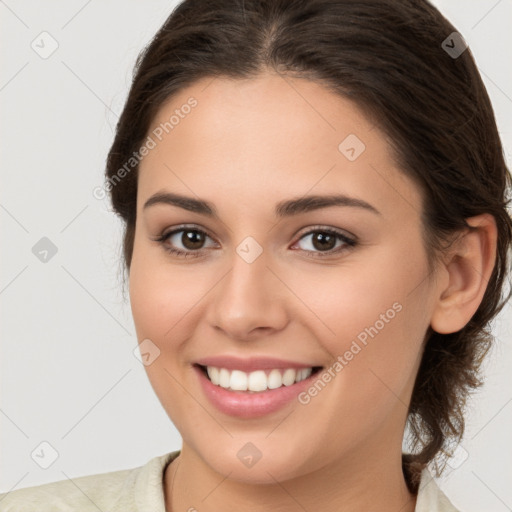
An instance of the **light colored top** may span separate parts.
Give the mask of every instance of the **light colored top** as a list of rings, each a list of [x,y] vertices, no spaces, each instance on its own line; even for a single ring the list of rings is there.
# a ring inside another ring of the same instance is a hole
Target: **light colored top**
[[[180,454],[180,449],[151,459],[144,465],[137,468],[84,476],[11,491],[0,495],[0,512],[96,512],[100,510],[106,512],[165,512],[164,490],[163,483],[165,467]],[[422,473],[415,512],[460,512],[450,503],[426,468]]]

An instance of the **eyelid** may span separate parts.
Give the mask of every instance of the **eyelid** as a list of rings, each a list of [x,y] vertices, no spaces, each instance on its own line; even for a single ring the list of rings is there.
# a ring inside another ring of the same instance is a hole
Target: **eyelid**
[[[338,242],[339,239],[342,243],[341,246],[325,251],[298,249],[305,257],[314,259],[327,260],[331,257],[332,258],[338,257],[343,254],[359,245],[358,239],[352,234],[349,235],[346,231],[341,229],[323,225],[314,225],[312,226],[308,226],[304,231],[300,231],[296,236],[296,242],[292,243],[292,247],[296,246],[303,238],[314,235],[316,233],[327,233],[334,236]]]
[[[314,226],[309,226],[298,232],[294,237],[299,239],[303,236],[315,231],[321,231],[330,232],[339,235],[341,235],[354,241],[357,241],[357,237],[348,231],[324,225],[312,225]],[[184,224],[175,226],[168,231],[165,231],[156,238],[167,237],[180,231],[188,229],[203,233],[215,241],[215,238],[208,231],[208,230],[196,224]]]
[[[305,235],[320,231],[325,232],[336,234],[351,240],[355,242],[357,241],[357,237],[351,233],[347,231],[340,228],[331,227],[326,225],[312,225],[314,226],[309,226],[298,232],[295,236],[299,239]]]
[[[196,224],[182,224],[174,226],[173,227],[166,231],[162,232],[161,236],[168,236],[177,232],[186,230],[195,231],[201,232],[206,234],[211,238],[213,238],[206,229]]]
[[[155,240],[162,240],[166,241],[172,236],[182,231],[195,231],[205,235],[209,238],[213,240],[218,244],[215,238],[205,229],[195,224],[185,224],[183,225],[179,225],[174,227],[169,230],[164,232],[156,237]],[[192,252],[197,253],[207,249],[202,248],[195,251],[190,250],[186,252]]]
[[[344,246],[326,251],[317,251],[299,250],[312,258],[327,258],[330,256],[336,256],[340,253],[355,247],[359,243],[356,236],[342,229],[323,225],[313,225],[305,228],[295,235],[296,240],[292,245],[296,245],[300,240],[306,236],[312,235],[317,232],[322,232],[331,234],[337,237],[343,242]],[[218,243],[212,235],[205,229],[196,224],[183,224],[175,226],[152,239],[160,243],[166,251],[178,257],[200,257],[209,248],[203,248],[195,250],[186,250],[166,247],[167,240],[172,236],[182,231],[195,231],[204,235]]]

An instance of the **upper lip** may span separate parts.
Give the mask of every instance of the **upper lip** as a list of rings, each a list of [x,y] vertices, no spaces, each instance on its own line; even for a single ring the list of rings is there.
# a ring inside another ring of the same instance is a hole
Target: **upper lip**
[[[263,356],[243,358],[225,355],[219,355],[202,358],[195,361],[195,364],[205,366],[211,366],[219,368],[224,368],[230,370],[239,370],[249,372],[258,370],[295,368],[296,369],[308,368],[322,366],[309,363],[305,363],[294,361],[285,360],[268,356]]]

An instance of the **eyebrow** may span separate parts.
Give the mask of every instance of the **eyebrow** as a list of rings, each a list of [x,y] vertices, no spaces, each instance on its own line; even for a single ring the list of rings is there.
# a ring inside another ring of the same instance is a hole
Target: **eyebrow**
[[[275,215],[280,218],[287,217],[320,209],[333,206],[352,207],[366,210],[381,216],[381,212],[364,200],[341,194],[336,195],[313,195],[294,198],[277,203],[275,210]],[[164,192],[157,192],[146,201],[143,207],[144,210],[153,205],[160,204],[164,204],[176,206],[186,210],[214,218],[219,219],[218,211],[213,204],[207,201],[193,198],[174,193]]]

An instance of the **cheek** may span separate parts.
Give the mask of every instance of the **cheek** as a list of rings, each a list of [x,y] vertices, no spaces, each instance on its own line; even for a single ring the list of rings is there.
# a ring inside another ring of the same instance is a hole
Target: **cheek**
[[[176,327],[191,308],[201,298],[201,280],[195,278],[181,267],[174,265],[166,265],[165,254],[163,250],[156,250],[141,243],[136,242],[134,247],[129,284],[131,309],[139,341],[145,338],[154,339],[155,344],[172,338]]]
[[[423,337],[429,323],[429,301],[427,285],[427,263],[419,240],[410,239],[410,245],[403,241],[383,245],[377,250],[367,251],[365,258],[351,260],[339,271],[324,275],[325,279],[316,281],[314,287],[309,283],[304,283],[298,293],[309,297],[308,306],[317,313],[322,325],[316,331],[317,338],[342,367],[333,368],[340,391],[348,402],[373,404],[383,415],[385,409],[393,406],[397,396],[407,395],[410,382],[414,377],[421,352]],[[403,257],[403,246],[408,247],[407,258]]]
[[[301,279],[294,278],[293,289],[319,321],[319,327],[315,334],[329,347],[331,353],[341,353],[349,349],[352,340],[358,339],[363,342],[374,334],[380,338],[386,332],[390,333],[392,325],[396,331],[387,341],[388,346],[398,345],[405,339],[422,330],[428,316],[427,296],[425,286],[428,276],[427,263],[420,241],[410,238],[408,244],[406,240],[397,240],[375,247],[369,247],[341,262],[339,267],[319,267],[314,272],[305,270]],[[407,257],[404,257],[403,247],[407,247]]]
[[[150,345],[141,345],[141,349],[149,346],[152,360],[144,367],[151,385],[158,399],[169,417],[179,431],[185,429],[186,408],[191,398],[180,383],[184,377],[176,369],[184,364],[180,359],[180,346],[187,341],[186,324],[187,313],[198,300],[199,291],[191,288],[190,281],[184,278],[183,272],[166,268],[152,260],[150,251],[134,250],[130,272],[130,301],[138,342],[148,344],[145,340],[150,339]]]
[[[407,413],[407,407],[421,353],[421,344],[425,327],[423,320],[423,302],[419,296],[407,297],[409,288],[396,282],[392,287],[386,283],[393,277],[390,273],[373,282],[371,287],[366,281],[359,287],[356,273],[347,278],[343,289],[333,285],[323,288],[321,295],[324,304],[322,320],[330,327],[334,334],[323,328],[318,329],[317,338],[334,359],[328,368],[325,385],[318,383],[310,392],[310,398],[304,397],[305,401],[310,400],[306,408],[308,416],[318,418],[318,423],[323,425],[324,433],[342,451],[346,443],[369,438],[392,425],[400,425]],[[319,299],[317,307],[322,306]]]

